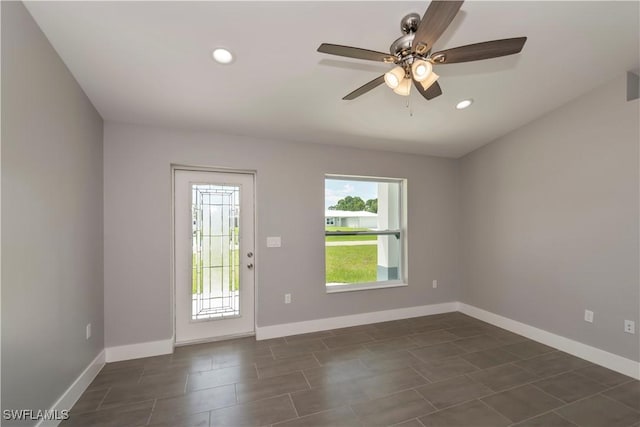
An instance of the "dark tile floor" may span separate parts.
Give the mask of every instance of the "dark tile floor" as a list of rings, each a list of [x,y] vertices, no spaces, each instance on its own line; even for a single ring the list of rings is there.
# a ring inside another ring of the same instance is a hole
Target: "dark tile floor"
[[[574,426],[607,427],[640,426],[640,382],[459,313],[443,314],[261,341],[250,338],[176,348],[175,354],[107,364],[73,408],[70,417],[62,426],[258,426],[372,426],[395,425],[407,427],[434,426]]]

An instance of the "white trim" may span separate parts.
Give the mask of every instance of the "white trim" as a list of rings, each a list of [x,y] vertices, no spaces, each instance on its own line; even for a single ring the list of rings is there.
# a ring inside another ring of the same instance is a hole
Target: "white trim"
[[[588,345],[505,317],[490,312],[464,303],[459,303],[459,311],[465,314],[507,330],[524,336],[531,339],[594,363],[631,377],[636,379],[640,379],[640,363],[623,357]]]
[[[535,327],[490,312],[464,303],[456,302],[443,303],[364,313],[260,327],[256,325],[256,339],[261,340],[299,334],[374,323],[457,311],[534,340],[636,379],[640,379],[640,363],[620,356]],[[106,348],[91,365],[95,364],[99,357],[103,357],[102,363],[154,356],[172,353],[174,348],[174,337],[170,339]],[[86,375],[89,368],[81,375]],[[181,343],[184,345],[192,343]]]
[[[245,169],[231,168],[219,166],[204,166],[190,165],[178,163],[170,163],[171,194],[170,213],[171,218],[170,243],[170,314],[172,322],[171,354],[175,346],[193,344],[197,341],[188,341],[176,342],[176,274],[175,267],[176,263],[175,252],[175,171],[207,172],[218,173],[233,173],[237,174],[250,175],[253,181],[253,198],[252,202],[253,208],[253,251],[255,260],[259,260],[258,229],[257,219],[258,206],[257,202],[258,190],[258,181],[257,176],[259,172],[255,169]],[[254,261],[253,300],[253,313],[254,319],[253,326],[253,330],[246,332],[246,335],[254,335],[257,328],[257,321],[258,315],[257,311],[259,262]],[[223,339],[229,339],[229,336],[214,337],[208,338],[201,342],[217,341]]]
[[[349,315],[327,318],[284,324],[273,325],[261,327],[256,327],[256,339],[261,340],[285,336],[340,328],[394,320],[451,312],[457,310],[458,306],[457,302],[439,303],[438,304],[419,306]]]
[[[179,347],[198,344],[203,344],[240,338],[251,337],[255,336],[255,331],[250,331],[252,332],[236,334],[222,336],[210,337],[202,339],[191,340],[187,341],[175,342],[175,347]]]
[[[449,302],[439,304],[420,306],[320,319],[260,327],[256,326],[256,339],[261,340],[299,334],[394,320],[458,311],[478,319],[573,355],[636,379],[640,379],[640,363],[623,357],[535,327],[481,309],[461,302]]]
[[[108,363],[119,361],[148,357],[173,353],[174,345],[173,339],[169,338],[169,339],[147,342],[111,347],[107,347],[105,350],[106,357],[105,358]]]
[[[406,287],[409,285],[400,281],[385,281],[383,282],[361,283],[353,284],[349,284],[337,283],[333,284],[329,283],[326,284],[326,294],[360,291],[366,290],[381,289],[400,287]]]
[[[95,358],[63,393],[51,408],[51,411],[55,411],[70,410],[98,374],[105,364],[105,350],[102,350]],[[43,427],[56,426],[61,422],[54,420],[42,420],[36,424],[36,427]]]
[[[175,301],[175,280],[176,276],[175,269],[175,203],[175,173],[178,167],[177,165],[171,164],[170,167],[171,194],[170,199],[170,273],[170,314],[172,331],[171,329],[172,336],[171,341],[175,343],[176,330]]]

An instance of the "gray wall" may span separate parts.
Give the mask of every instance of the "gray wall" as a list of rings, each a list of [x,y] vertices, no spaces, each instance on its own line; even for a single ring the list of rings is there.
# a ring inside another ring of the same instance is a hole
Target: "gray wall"
[[[17,409],[48,409],[104,347],[103,328],[103,283],[102,120],[28,13],[21,2],[2,2],[2,132],[1,194],[2,200],[2,407]],[[85,324],[93,324],[93,337],[85,341]]]
[[[623,319],[639,321],[638,232],[638,101],[625,102],[624,76],[600,88],[458,161],[322,145],[289,143],[218,134],[109,123],[105,126],[103,163],[101,119],[20,3],[2,2],[2,175],[3,231],[2,366],[3,407],[47,408],[103,347],[103,316],[106,346],[115,346],[170,338],[172,332],[170,270],[170,167],[172,163],[257,170],[258,326],[262,326],[459,300],[638,361],[638,336],[622,333]],[[336,294],[324,293],[323,180],[325,173],[383,176],[408,178],[409,287]],[[264,243],[268,235],[281,235],[283,248],[267,249]],[[582,322],[584,308],[595,311],[595,324]],[[93,339],[85,342],[84,329],[87,322],[93,323]],[[293,293],[293,304],[283,305],[283,293]],[[439,289],[431,289],[432,279],[439,279]],[[104,246],[104,300],[103,295],[103,242]]]
[[[625,76],[621,77],[589,93],[544,117],[468,155],[461,160],[462,231],[463,301],[478,307],[576,340],[634,360],[639,360],[639,336],[623,333],[623,319],[639,321],[640,287],[638,267],[639,255],[639,174],[639,101],[626,102]],[[585,308],[595,312],[594,324],[583,321]]]
[[[105,281],[106,345],[113,346],[171,338],[170,295],[170,239],[171,163],[257,170],[257,283],[258,325],[263,326],[321,318],[459,300],[458,235],[458,172],[455,160],[342,148],[315,144],[293,144],[208,133],[201,133],[105,123]],[[408,179],[409,287],[326,295],[324,283],[324,173],[384,176]],[[266,236],[282,235],[282,249],[266,248]],[[283,305],[284,292],[292,293],[293,304]],[[431,289],[431,279],[439,279],[439,289]]]

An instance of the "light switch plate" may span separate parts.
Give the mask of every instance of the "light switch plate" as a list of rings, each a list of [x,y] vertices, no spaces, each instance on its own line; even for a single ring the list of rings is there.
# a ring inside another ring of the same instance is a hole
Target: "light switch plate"
[[[593,323],[594,319],[594,312],[590,310],[585,310],[584,317],[584,319],[586,322]]]
[[[279,236],[270,236],[272,237],[267,237],[267,242],[266,240],[267,247],[273,248],[280,247],[281,247],[281,237]]]

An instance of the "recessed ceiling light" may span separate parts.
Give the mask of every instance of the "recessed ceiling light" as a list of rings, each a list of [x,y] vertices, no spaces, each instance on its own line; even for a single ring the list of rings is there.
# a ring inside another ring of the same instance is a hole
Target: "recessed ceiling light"
[[[471,99],[466,99],[461,101],[456,105],[456,109],[461,110],[466,108],[470,106],[473,102],[473,100]]]
[[[218,48],[213,51],[213,57],[216,62],[223,64],[228,64],[232,62],[233,61],[233,57],[232,53],[228,50],[223,48]]]

